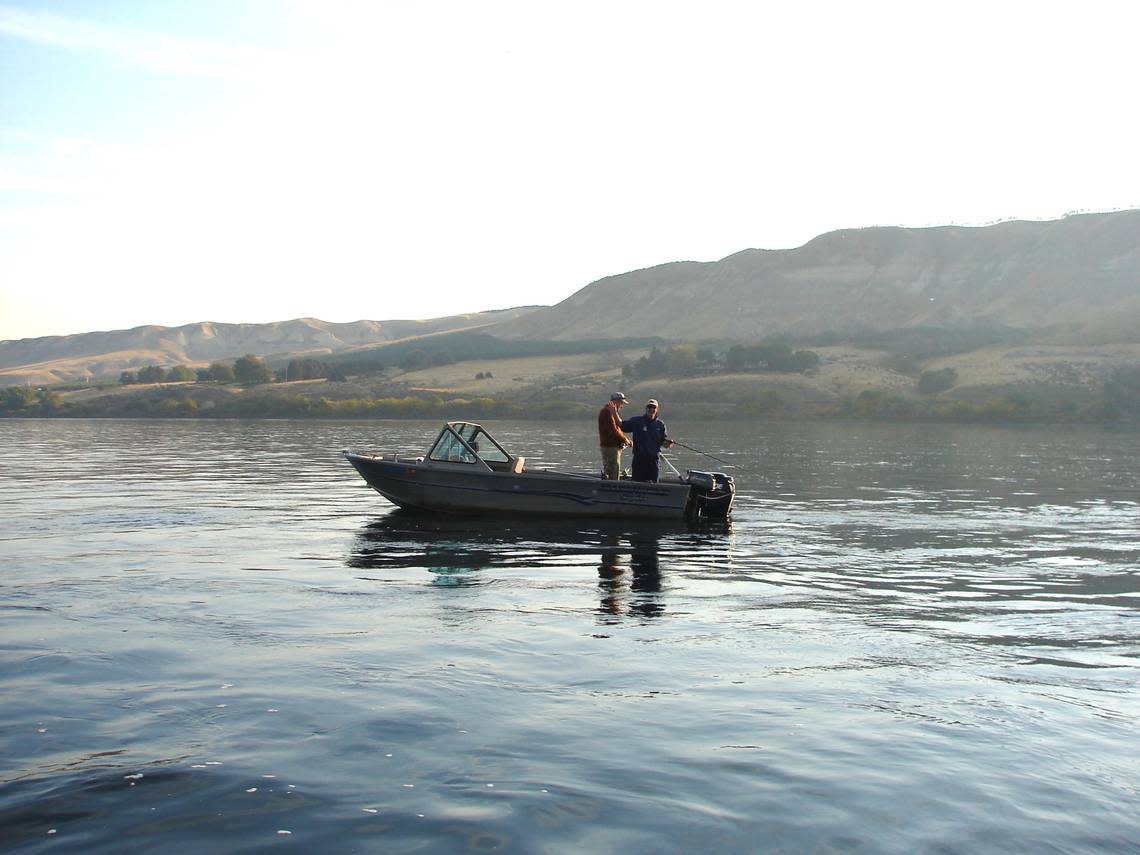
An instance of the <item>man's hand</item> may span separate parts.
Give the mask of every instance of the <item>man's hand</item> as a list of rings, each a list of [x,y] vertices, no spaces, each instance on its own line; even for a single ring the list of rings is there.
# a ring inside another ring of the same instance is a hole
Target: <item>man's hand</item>
[[[673,440],[669,439],[665,439],[662,445],[666,448],[671,448],[675,444]]]

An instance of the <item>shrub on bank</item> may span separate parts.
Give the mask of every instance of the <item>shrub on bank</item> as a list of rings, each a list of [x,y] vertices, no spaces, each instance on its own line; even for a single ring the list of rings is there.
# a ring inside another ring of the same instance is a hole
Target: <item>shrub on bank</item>
[[[19,417],[224,418],[383,418],[388,419],[519,418],[588,419],[596,410],[593,403],[554,397],[532,402],[483,396],[444,398],[440,395],[341,399],[255,390],[219,389],[213,385],[173,386],[162,384],[127,395],[115,394],[71,402],[50,389],[23,386],[0,388],[0,416]],[[1057,390],[1028,388],[977,400],[928,398],[870,389],[824,409],[822,403],[798,400],[785,401],[776,390],[759,391],[739,398],[734,409],[734,417],[776,419],[802,418],[1003,423],[1046,422],[1060,423],[1140,420],[1140,405],[1131,383],[1140,383],[1140,372],[1113,379],[1109,393],[1060,396]]]
[[[58,414],[61,407],[61,399],[58,393],[43,387],[12,386],[0,389],[0,415],[17,416],[48,416]]]
[[[935,394],[951,389],[958,381],[958,374],[956,370],[950,367],[937,370],[929,370],[922,373],[918,381],[917,388],[919,393],[927,395]]]

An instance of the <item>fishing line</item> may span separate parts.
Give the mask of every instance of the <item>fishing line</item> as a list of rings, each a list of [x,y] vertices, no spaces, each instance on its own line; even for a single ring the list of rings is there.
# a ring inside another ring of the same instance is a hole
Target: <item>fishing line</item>
[[[685,448],[696,453],[701,454],[719,462],[727,466],[733,466],[735,465],[725,460],[710,453],[697,449],[675,440],[673,440],[674,444],[683,448]]]
[[[672,471],[682,480],[685,480],[680,472],[664,454],[659,452],[660,458],[664,460]]]

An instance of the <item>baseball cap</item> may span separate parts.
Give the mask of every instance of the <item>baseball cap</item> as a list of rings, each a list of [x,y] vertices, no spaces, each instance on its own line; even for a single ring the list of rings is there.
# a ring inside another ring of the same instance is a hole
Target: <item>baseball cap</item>
[[[649,399],[645,407],[659,407],[659,402],[655,399]]]
[[[611,396],[611,401],[618,401],[627,402],[628,400],[625,395],[621,392],[614,392]]]

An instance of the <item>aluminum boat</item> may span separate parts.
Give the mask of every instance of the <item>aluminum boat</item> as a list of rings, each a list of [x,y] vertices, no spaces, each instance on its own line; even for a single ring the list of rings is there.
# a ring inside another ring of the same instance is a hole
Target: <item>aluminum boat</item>
[[[482,426],[471,421],[446,422],[424,456],[416,457],[385,453],[350,451],[342,452],[368,484],[388,500],[401,508],[448,513],[521,514],[557,516],[662,519],[724,519],[730,513],[736,488],[732,477],[718,472],[693,471],[654,483],[603,479],[597,474],[526,468],[525,458],[512,454]]]

